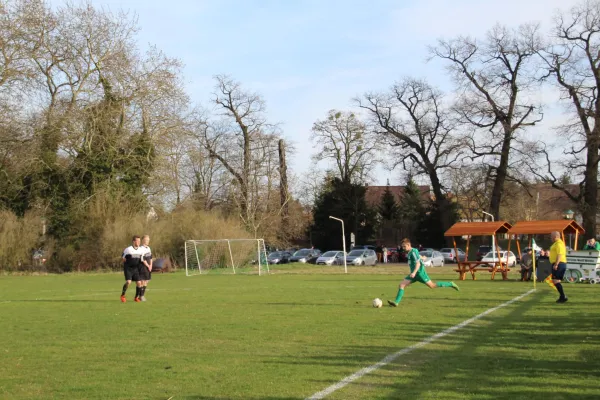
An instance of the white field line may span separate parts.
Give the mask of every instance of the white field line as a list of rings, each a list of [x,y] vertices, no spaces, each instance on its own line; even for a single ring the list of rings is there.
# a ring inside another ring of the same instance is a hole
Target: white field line
[[[418,343],[394,353],[390,354],[377,363],[362,369],[332,385],[323,390],[316,393],[305,400],[315,400],[322,399],[334,392],[346,386],[356,380],[389,364],[401,356],[407,354],[416,349],[420,348],[454,332],[472,323],[485,316],[511,304],[527,296],[536,290],[532,289],[527,292],[516,297],[511,300],[489,309],[475,316],[445,330],[429,337]]]

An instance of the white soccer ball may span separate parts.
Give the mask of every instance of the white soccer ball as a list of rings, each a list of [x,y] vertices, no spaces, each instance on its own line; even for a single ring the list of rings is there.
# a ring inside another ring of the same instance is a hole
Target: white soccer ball
[[[373,301],[373,307],[377,308],[381,308],[383,304],[382,300],[378,298],[375,298]]]

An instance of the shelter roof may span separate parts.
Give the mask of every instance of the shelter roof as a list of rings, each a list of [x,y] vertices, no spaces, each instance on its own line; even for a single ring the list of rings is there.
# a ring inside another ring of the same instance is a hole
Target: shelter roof
[[[585,231],[576,221],[563,219],[561,220],[531,221],[519,221],[509,231],[510,234],[549,234],[554,231],[563,232],[566,234],[570,234],[578,232],[580,234],[585,233]]]
[[[474,236],[483,236],[492,235],[500,233],[507,233],[512,227],[512,225],[504,221],[497,221],[493,222],[459,222],[455,224],[443,234],[446,236],[463,236],[467,235]]]

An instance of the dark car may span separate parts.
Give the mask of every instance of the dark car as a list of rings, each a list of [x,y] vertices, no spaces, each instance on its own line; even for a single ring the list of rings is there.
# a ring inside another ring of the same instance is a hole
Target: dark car
[[[301,249],[297,251],[290,257],[289,262],[298,262],[305,263],[310,262],[314,263],[319,256],[321,255],[321,251],[317,249]]]
[[[481,247],[480,245],[476,254],[477,261],[481,261],[482,258],[488,253],[492,251],[492,246],[490,245],[482,245]],[[498,246],[498,249],[494,249],[494,251],[501,250],[499,251],[503,250]]]
[[[288,263],[291,256],[291,253],[284,251],[277,251],[270,253],[267,258],[268,263],[271,264],[281,264]]]

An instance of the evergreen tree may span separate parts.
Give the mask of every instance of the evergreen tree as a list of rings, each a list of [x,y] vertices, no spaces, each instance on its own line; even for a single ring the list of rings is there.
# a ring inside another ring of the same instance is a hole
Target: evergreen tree
[[[355,233],[357,243],[366,243],[373,237],[375,221],[375,211],[368,207],[365,197],[366,191],[366,186],[342,181],[338,178],[327,178],[329,179],[315,202],[313,214],[314,220],[310,229],[312,233],[312,241],[314,246],[323,250],[330,249],[342,249],[340,223],[330,220],[329,216],[334,216],[343,220],[345,225],[346,241],[346,246],[349,250],[350,232]]]
[[[444,228],[440,221],[441,221],[441,214],[436,202],[434,201],[429,201],[426,205],[425,212],[416,233],[417,240],[421,243],[429,247],[439,248],[447,245],[444,235]],[[459,219],[458,205],[454,202],[449,202],[450,208],[451,223],[455,224]]]
[[[404,231],[404,235],[410,237],[408,238],[416,239],[416,234],[423,219],[425,214],[425,208],[423,202],[422,194],[418,186],[411,177],[407,183],[402,197],[400,201],[398,213]]]
[[[395,199],[393,194],[390,189],[389,179],[386,188],[382,196],[381,201],[378,207],[378,211],[382,219],[386,221],[393,221],[397,219],[399,215],[399,206]]]

